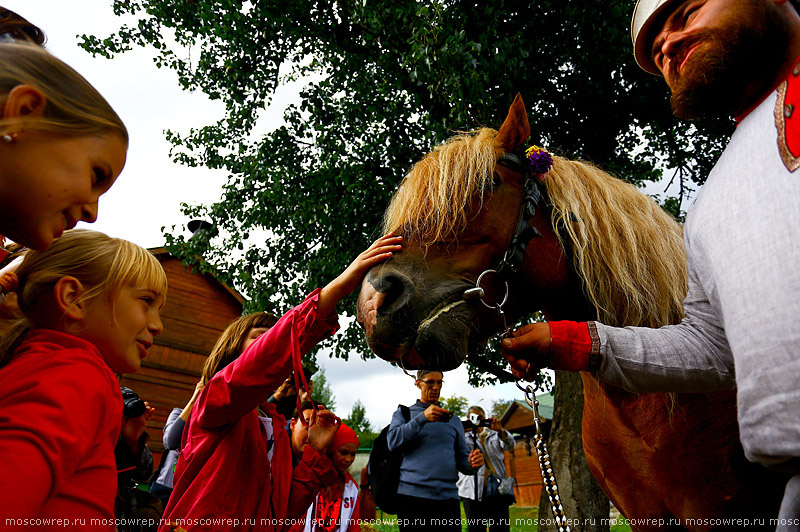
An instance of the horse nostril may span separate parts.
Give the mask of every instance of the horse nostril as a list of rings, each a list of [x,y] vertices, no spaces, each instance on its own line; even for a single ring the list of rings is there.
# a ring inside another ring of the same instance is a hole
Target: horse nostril
[[[413,295],[415,290],[414,284],[409,278],[402,274],[397,272],[386,272],[376,278],[369,278],[368,280],[376,290],[384,294],[384,299],[379,310],[382,313],[394,313],[406,306]]]

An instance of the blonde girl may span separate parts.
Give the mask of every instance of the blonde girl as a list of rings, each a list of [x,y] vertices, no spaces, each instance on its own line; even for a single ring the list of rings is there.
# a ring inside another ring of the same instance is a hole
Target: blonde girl
[[[127,130],[117,114],[89,82],[67,65],[42,48],[28,43],[0,42],[0,234],[33,249],[43,249],[66,230],[74,227],[78,221],[94,222],[97,217],[99,196],[106,192],[116,179],[125,164],[128,142]]]
[[[87,230],[68,230],[46,250],[29,252],[17,270],[16,291],[21,318],[15,322],[5,322],[0,345],[0,486],[5,486],[0,501],[0,529],[19,527],[33,519],[83,519],[70,522],[88,528],[114,530],[113,506],[117,481],[114,452],[122,421],[122,398],[115,374],[136,372],[154,339],[163,329],[159,313],[166,296],[166,277],[161,265],[150,253],[132,243]]]
[[[204,368],[202,381],[205,385],[197,398],[184,433],[174,479],[173,490],[159,532],[284,531],[305,513],[318,489],[337,482],[339,475],[325,452],[338,430],[341,421],[329,411],[320,411],[308,432],[308,442],[297,465],[292,468],[292,450],[285,419],[267,399],[292,371],[301,373],[301,360],[317,343],[335,332],[338,326],[334,306],[358,286],[367,270],[400,250],[401,238],[389,234],[379,239],[357,257],[345,271],[323,288],[315,290],[299,305],[277,320],[269,314],[260,313],[242,317],[231,324],[219,339]]]

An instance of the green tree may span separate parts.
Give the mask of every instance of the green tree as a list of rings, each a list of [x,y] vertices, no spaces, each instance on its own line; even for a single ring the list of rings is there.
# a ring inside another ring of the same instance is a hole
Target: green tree
[[[370,422],[366,416],[366,409],[361,401],[357,400],[353,406],[350,415],[342,421],[356,432],[372,432],[372,427]]]
[[[680,197],[666,201],[669,211],[680,215],[685,191],[703,181],[733,123],[722,121],[688,124],[672,117],[662,81],[639,70],[632,59],[629,26],[632,4],[615,0],[337,0],[331,2],[252,0],[113,0],[113,12],[136,20],[108,37],[83,36],[83,45],[89,52],[111,57],[136,45],[155,49],[157,65],[176,71],[179,84],[224,102],[226,111],[215,124],[199,124],[188,132],[167,131],[176,162],[224,170],[230,175],[220,200],[209,205],[184,205],[187,218],[205,218],[214,222],[221,233],[189,241],[169,230],[166,236],[169,251],[192,263],[202,256],[201,270],[214,270],[251,298],[249,309],[276,310],[297,302],[301,294],[330,280],[378,233],[381,215],[395,187],[412,163],[455,131],[480,125],[498,126],[517,91],[526,99],[533,133],[531,141],[571,158],[587,159],[634,183],[661,179],[664,167],[680,182]],[[280,84],[305,79],[298,103],[287,107],[282,126],[258,124],[261,113]],[[337,355],[347,358],[352,351],[367,357],[359,329],[350,326],[332,347]],[[575,507],[569,518],[608,517],[605,508],[585,512]],[[582,393],[565,396],[573,414],[581,409]],[[565,434],[577,449],[581,429]],[[480,372],[471,369],[471,381],[481,381]],[[484,356],[499,361],[499,354],[490,350]]]
[[[462,418],[466,416],[467,409],[469,405],[468,399],[464,396],[454,395],[455,396],[440,399],[443,408],[449,411],[456,417]]]
[[[342,421],[351,428],[358,434],[360,448],[371,448],[374,441],[378,434],[374,431],[372,426],[366,415],[366,409],[359,399],[353,405],[350,415]]]
[[[490,416],[500,419],[507,409],[513,402],[505,399],[499,399],[492,402],[491,412]]]
[[[313,400],[326,406],[328,410],[335,411],[335,398],[326,376],[324,368],[320,368],[313,376],[313,390],[311,396]]]

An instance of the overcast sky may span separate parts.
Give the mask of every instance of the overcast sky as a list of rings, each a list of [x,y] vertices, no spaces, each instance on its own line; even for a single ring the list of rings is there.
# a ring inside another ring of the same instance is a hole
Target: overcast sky
[[[0,0],[0,4],[17,12],[42,28],[48,36],[47,48],[87,78],[105,97],[122,118],[129,130],[130,144],[126,167],[112,189],[100,199],[98,221],[89,227],[149,248],[163,246],[162,226],[184,226],[187,221],[180,212],[179,203],[207,203],[217,199],[226,175],[201,168],[185,168],[170,161],[168,144],[163,135],[166,129],[182,132],[214,122],[223,114],[221,103],[209,101],[203,94],[180,91],[174,72],[156,67],[148,50],[137,49],[110,60],[94,58],[77,46],[78,34],[94,34],[102,39],[120,26],[122,20],[113,14],[110,0]],[[356,355],[347,362],[320,356],[319,363],[326,371],[336,402],[336,413],[343,417],[349,414],[354,402],[359,399],[365,404],[368,417],[377,429],[387,424],[398,404],[412,404],[419,394],[412,380],[397,368],[381,360],[361,361]],[[443,396],[461,395],[489,410],[494,399],[522,399],[521,393],[511,384],[474,389],[467,385],[466,368],[446,373]],[[282,114],[281,102],[290,101],[297,93],[297,87],[290,87],[277,94],[275,108],[265,114],[266,123],[259,126],[269,129],[276,126]]]

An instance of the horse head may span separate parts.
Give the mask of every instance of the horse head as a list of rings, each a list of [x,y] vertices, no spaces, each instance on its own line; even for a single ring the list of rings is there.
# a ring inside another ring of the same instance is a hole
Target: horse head
[[[513,278],[501,280],[492,273],[481,281],[483,296],[469,297],[481,273],[495,268],[503,259],[514,237],[526,188],[525,158],[520,154],[531,130],[522,99],[518,94],[499,132],[486,128],[473,133],[458,135],[422,158],[404,178],[385,215],[385,229],[404,236],[404,249],[390,260],[370,270],[363,281],[358,300],[358,320],[364,327],[369,347],[383,359],[402,362],[403,367],[448,370],[459,366],[467,356],[535,303],[529,298],[538,290]],[[540,293],[556,290],[568,276],[562,249],[551,229],[544,208],[536,208],[536,213],[524,224],[537,228],[539,234],[526,252],[549,257],[537,262],[539,268],[535,273],[529,263],[522,266],[527,277],[535,276]],[[516,155],[521,164],[503,164],[509,154]],[[507,298],[501,314],[497,308]]]

